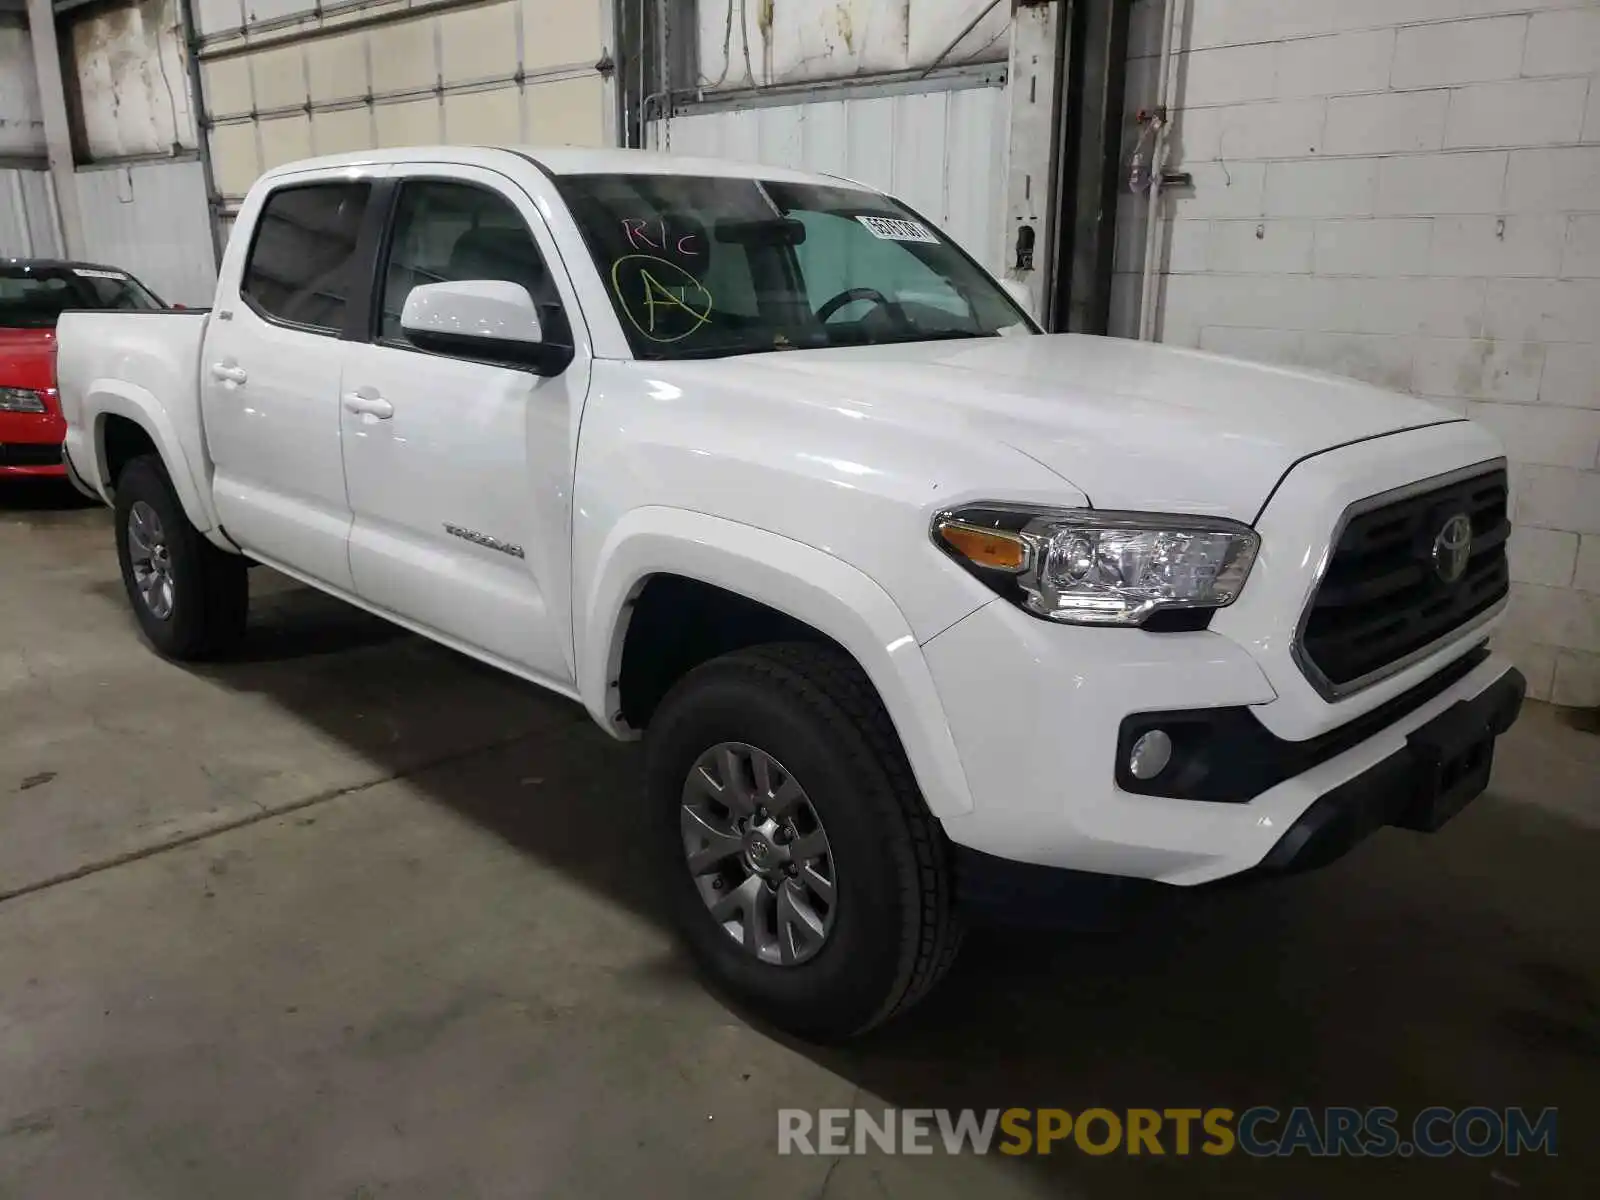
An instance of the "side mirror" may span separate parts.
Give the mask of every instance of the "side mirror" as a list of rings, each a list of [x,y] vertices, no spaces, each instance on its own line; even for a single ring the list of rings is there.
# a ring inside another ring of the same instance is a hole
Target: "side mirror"
[[[1000,281],[1003,289],[1031,318],[1038,319],[1031,291],[1025,284],[1018,280],[1006,278]]]
[[[409,292],[399,322],[407,338],[420,349],[529,367],[541,374],[557,374],[571,361],[572,348],[547,344],[537,307],[527,289],[520,284],[497,280],[463,280],[416,286]]]

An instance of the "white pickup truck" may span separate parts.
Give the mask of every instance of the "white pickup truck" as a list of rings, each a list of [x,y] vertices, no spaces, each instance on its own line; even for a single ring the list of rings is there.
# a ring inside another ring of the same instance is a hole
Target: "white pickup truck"
[[[1072,920],[1103,899],[1320,865],[1382,825],[1432,830],[1485,788],[1495,741],[1520,710],[1523,678],[1485,644],[1507,598],[1507,474],[1495,437],[1452,413],[1345,379],[1129,341],[1043,334],[1006,289],[905,204],[854,183],[790,170],[619,151],[419,148],[309,161],[269,172],[242,205],[209,314],[66,313],[59,325],[59,377],[70,472],[114,508],[117,550],[133,610],[151,644],[178,660],[224,652],[245,632],[248,563],[257,561],[579,702],[613,735],[646,738],[647,796],[618,802],[618,826],[652,840],[662,899],[696,960],[726,991],[779,1025],[819,1038],[855,1034],[899,1012],[938,980],[973,914]]]

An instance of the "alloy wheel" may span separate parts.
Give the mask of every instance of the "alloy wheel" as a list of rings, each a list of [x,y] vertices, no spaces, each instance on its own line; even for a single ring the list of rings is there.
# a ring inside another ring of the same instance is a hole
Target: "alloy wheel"
[[[695,886],[711,915],[730,938],[754,958],[775,965],[798,965],[817,955],[832,931],[837,910],[837,879],[833,856],[822,823],[800,783],[770,754],[742,742],[722,742],[703,753],[690,770],[683,786],[680,825],[685,859]]]
[[[152,506],[140,499],[130,507],[127,530],[130,560],[136,586],[143,603],[152,616],[163,621],[171,618],[175,604],[175,589],[170,552],[161,519]]]

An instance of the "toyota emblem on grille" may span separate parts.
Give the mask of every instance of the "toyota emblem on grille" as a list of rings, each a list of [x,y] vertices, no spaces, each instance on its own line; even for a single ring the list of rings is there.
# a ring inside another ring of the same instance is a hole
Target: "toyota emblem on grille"
[[[1442,581],[1448,584],[1456,583],[1465,572],[1470,558],[1473,535],[1471,520],[1466,514],[1456,514],[1448,519],[1439,531],[1433,541],[1431,555],[1435,572]]]

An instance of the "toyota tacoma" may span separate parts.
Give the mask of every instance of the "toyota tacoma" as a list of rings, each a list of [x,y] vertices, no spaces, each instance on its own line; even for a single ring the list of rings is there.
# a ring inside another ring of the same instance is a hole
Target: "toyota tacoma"
[[[65,313],[57,337],[68,472],[114,508],[116,548],[133,613],[155,649],[177,660],[222,654],[245,633],[249,564],[258,562],[580,703],[613,736],[643,739],[646,786],[637,827],[650,840],[662,900],[693,957],[724,991],[777,1025],[814,1037],[850,1036],[897,1014],[937,982],[974,915],[1062,919],[1104,892],[1178,889],[1320,865],[1382,826],[1432,831],[1486,788],[1495,741],[1519,712],[1523,678],[1486,644],[1507,599],[1507,474],[1501,446],[1485,428],[1416,399],[1324,374],[1124,340],[1044,333],[1009,289],[905,203],[855,182],[792,170],[624,151],[450,147],[384,151],[303,162],[268,172],[243,201],[208,313]]]

